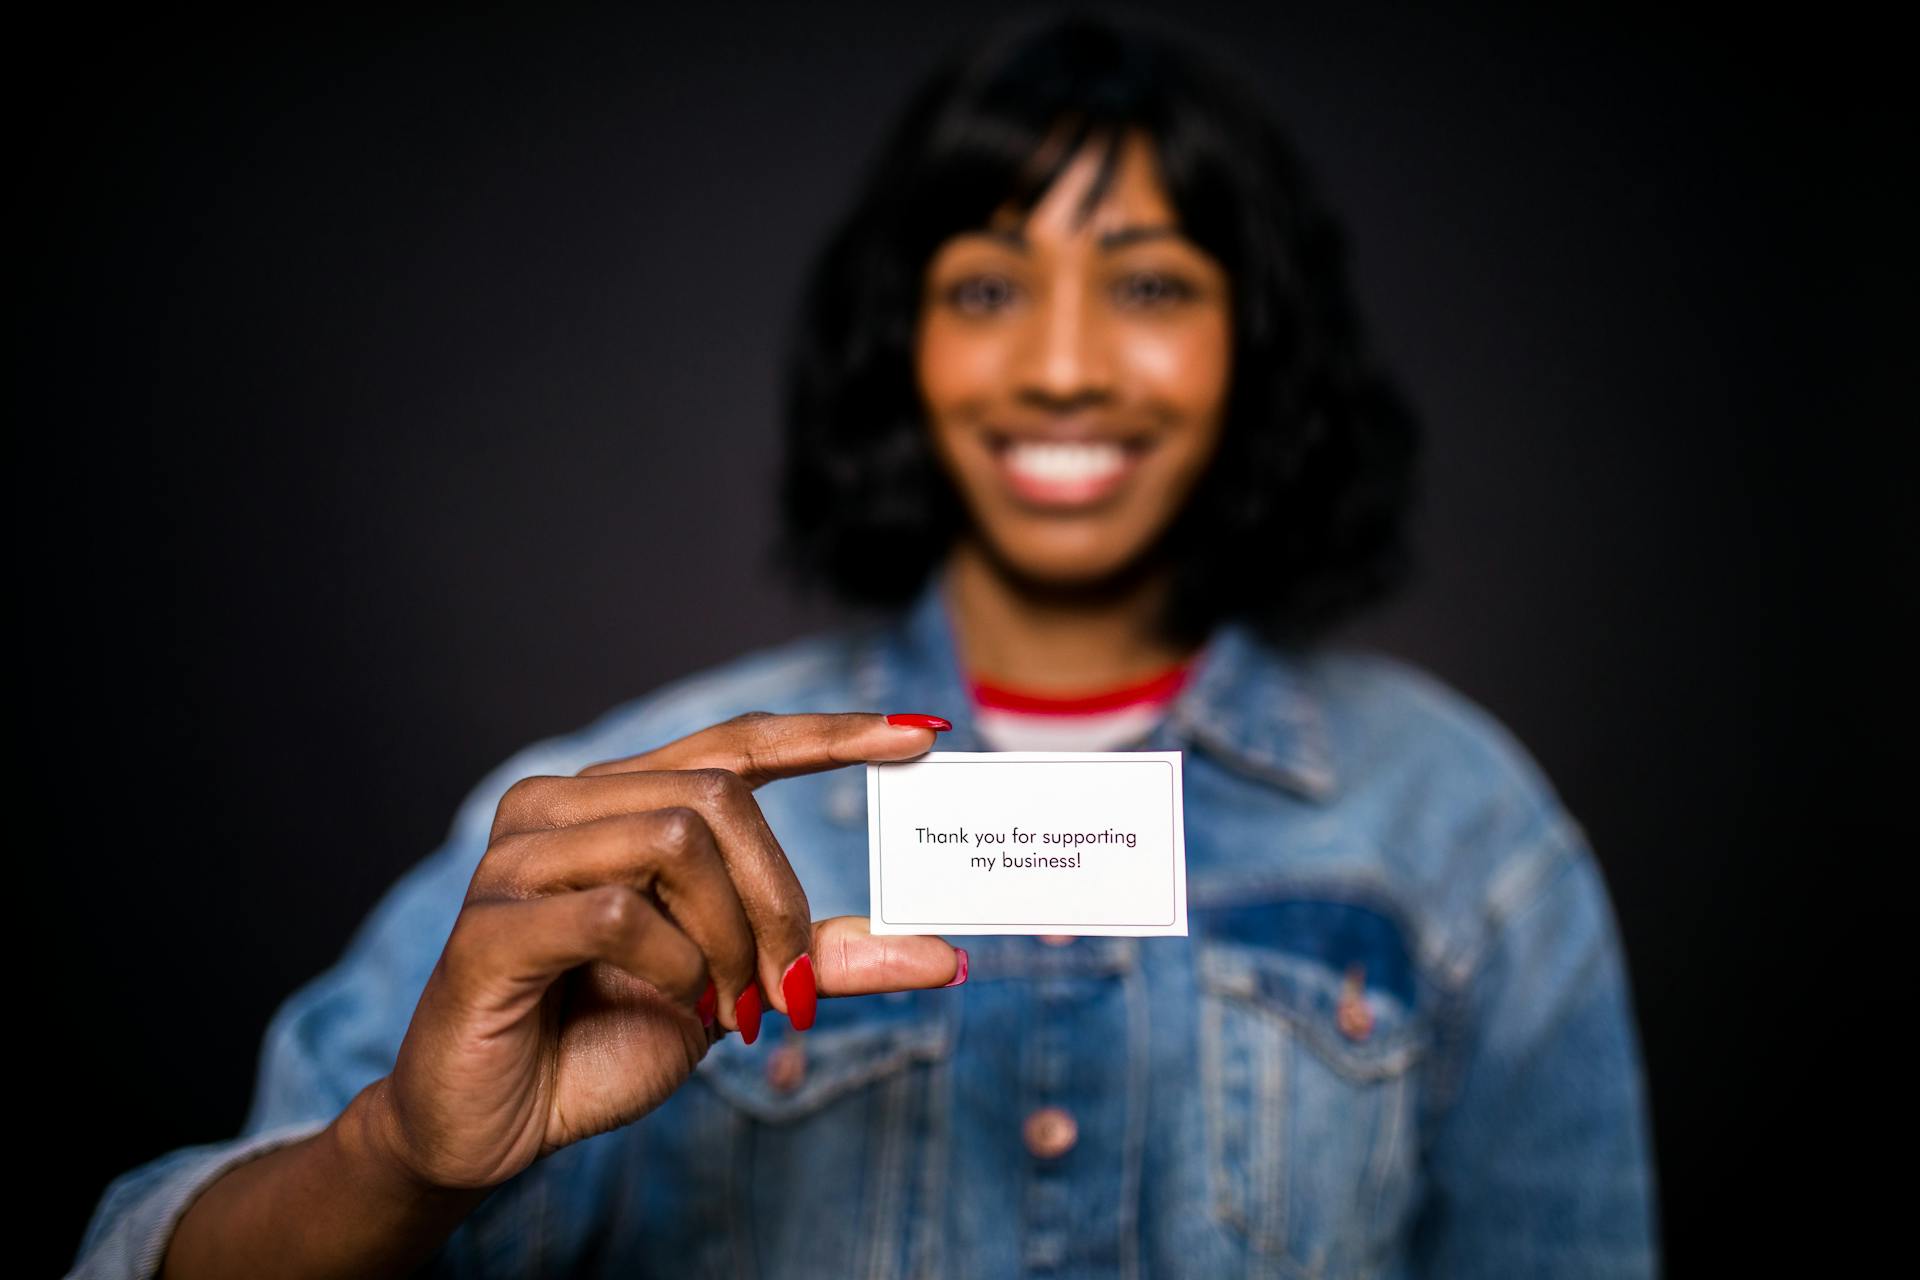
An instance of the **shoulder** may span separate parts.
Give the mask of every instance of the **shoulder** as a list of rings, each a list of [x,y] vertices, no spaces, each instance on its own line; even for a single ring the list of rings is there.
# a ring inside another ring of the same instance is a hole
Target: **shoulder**
[[[1369,832],[1369,842],[1394,879],[1437,913],[1435,945],[1455,964],[1466,965],[1506,920],[1556,885],[1600,883],[1585,834],[1538,761],[1500,720],[1466,695],[1416,665],[1375,652],[1331,649],[1306,660],[1340,785],[1340,804]]]
[[[1314,655],[1307,663],[1314,692],[1323,710],[1341,776],[1360,781],[1418,776],[1446,782],[1467,792],[1529,796],[1543,803],[1553,799],[1553,790],[1539,764],[1508,728],[1488,710],[1420,666],[1377,652],[1357,650],[1331,650]]]
[[[754,650],[665,683],[648,692],[618,704],[580,728],[530,743],[487,774],[466,797],[455,820],[456,830],[489,828],[500,797],[515,782],[530,775],[569,776],[592,763],[636,754],[748,711],[789,712],[849,709],[852,674],[863,632],[850,628],[812,634]]]

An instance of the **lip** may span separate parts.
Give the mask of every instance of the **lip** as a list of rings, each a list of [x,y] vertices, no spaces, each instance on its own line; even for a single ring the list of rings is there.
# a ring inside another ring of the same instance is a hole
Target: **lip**
[[[1032,431],[989,429],[984,436],[1001,480],[1016,499],[1029,506],[1058,512],[1096,507],[1122,489],[1155,442],[1150,436],[1122,434],[1098,430]]]

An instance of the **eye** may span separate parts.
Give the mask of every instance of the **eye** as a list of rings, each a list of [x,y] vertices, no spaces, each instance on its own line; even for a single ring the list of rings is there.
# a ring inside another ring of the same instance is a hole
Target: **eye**
[[[944,292],[948,305],[965,314],[976,315],[992,314],[1012,304],[1017,291],[1012,281],[1001,275],[989,273],[982,273],[965,277],[949,285]]]
[[[1115,288],[1117,299],[1123,306],[1150,309],[1165,306],[1194,297],[1197,291],[1192,284],[1181,277],[1157,270],[1145,270],[1131,273],[1119,281]]]

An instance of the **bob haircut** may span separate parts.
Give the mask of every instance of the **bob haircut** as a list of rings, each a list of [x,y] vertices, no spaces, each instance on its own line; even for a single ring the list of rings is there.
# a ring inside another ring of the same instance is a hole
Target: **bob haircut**
[[[1218,452],[1150,554],[1174,570],[1163,635],[1196,644],[1223,618],[1242,617],[1274,644],[1301,644],[1383,594],[1403,577],[1418,435],[1414,414],[1367,357],[1346,271],[1342,231],[1311,190],[1292,145],[1248,90],[1210,56],[1138,23],[1068,13],[1004,29],[940,69],[915,96],[878,156],[853,209],[828,240],[804,291],[788,367],[786,452],[780,495],[786,537],[776,558],[806,585],[824,585],[845,603],[898,608],[915,595],[969,521],[959,494],[932,451],[913,358],[925,266],[945,239],[983,226],[1003,203],[1028,213],[1083,144],[1102,147],[1102,164],[1081,216],[1106,192],[1126,130],[1149,134],[1184,234],[1222,263],[1233,288],[1231,378]]]

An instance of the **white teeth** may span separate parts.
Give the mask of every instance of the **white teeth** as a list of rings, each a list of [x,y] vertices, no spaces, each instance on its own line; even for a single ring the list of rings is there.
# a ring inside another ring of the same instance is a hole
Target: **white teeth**
[[[1012,444],[1007,451],[1007,463],[1011,469],[1036,480],[1051,482],[1088,482],[1109,478],[1125,468],[1125,452],[1119,445],[1108,443],[1045,443],[1020,441]]]

